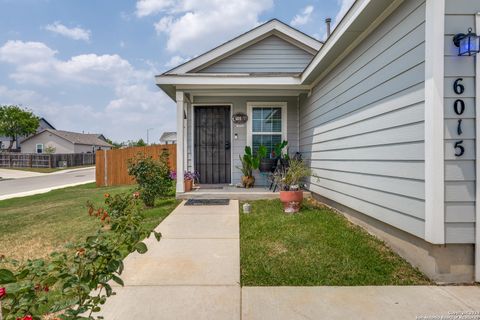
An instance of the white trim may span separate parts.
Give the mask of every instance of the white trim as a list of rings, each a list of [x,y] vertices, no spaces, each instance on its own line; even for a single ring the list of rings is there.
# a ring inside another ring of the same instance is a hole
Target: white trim
[[[201,88],[208,88],[208,86],[223,86],[231,88],[234,86],[257,88],[257,86],[262,86],[259,88],[268,88],[272,86],[279,86],[279,88],[285,88],[285,86],[291,86],[295,89],[301,88],[300,78],[292,76],[269,77],[267,76],[235,75],[230,75],[226,76],[222,75],[189,74],[187,75],[164,75],[156,76],[156,84],[159,85],[191,85],[189,86],[197,85]],[[305,89],[309,89],[309,86],[305,86]]]
[[[176,190],[177,193],[184,193],[184,173],[185,169],[184,165],[185,161],[184,148],[184,121],[185,99],[185,94],[181,91],[176,91],[176,102],[177,106],[176,113],[177,139],[177,151],[176,160],[177,166],[176,171],[177,175]]]
[[[434,244],[445,244],[444,178],[444,60],[445,0],[426,0],[425,63],[425,240]]]
[[[303,45],[303,49],[310,48],[314,51],[318,51],[322,44],[321,42],[312,38],[305,34],[277,20],[272,20],[239,36],[177,67],[166,72],[166,74],[183,74],[191,71],[209,63],[213,60],[217,60],[226,56],[234,50],[240,50],[272,34],[278,35],[283,34],[291,38],[290,42],[298,46]]]
[[[35,153],[38,154],[43,154],[44,152],[44,144],[42,143],[37,143],[35,146]],[[39,150],[39,146],[41,146],[42,152],[39,153],[38,150]]]
[[[230,109],[230,115],[229,119],[231,119],[233,115],[233,108],[234,108],[232,103],[191,103],[192,120],[190,125],[191,135],[191,155],[192,171],[195,171],[195,157],[194,138],[195,115],[194,117],[195,111],[195,107],[200,106],[213,106],[211,107],[220,106],[228,106]],[[230,160],[231,175],[230,184],[231,186],[233,183],[233,171],[234,165],[233,152],[234,148],[233,143],[234,145],[233,132],[233,127],[230,120],[230,151],[231,155]]]
[[[480,54],[477,54],[475,60],[476,67],[475,80],[475,99],[476,121],[476,189],[476,207],[475,240],[475,281],[480,283],[480,113]],[[477,34],[480,30],[480,13],[477,13],[475,17],[475,26]]]
[[[282,137],[282,140],[287,140],[287,110],[288,102],[247,102],[247,113],[248,119],[247,124],[247,130],[246,145],[252,147],[252,109],[256,107],[278,107],[282,108],[282,129],[281,133]]]

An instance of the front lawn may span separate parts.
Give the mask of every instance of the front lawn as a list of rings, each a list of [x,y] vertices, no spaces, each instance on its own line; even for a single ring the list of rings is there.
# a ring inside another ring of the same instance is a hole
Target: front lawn
[[[430,284],[429,279],[392,251],[382,242],[359,227],[352,224],[342,216],[325,207],[316,205],[312,202],[305,204],[300,213],[293,215],[284,214],[280,202],[275,200],[252,201],[252,214],[240,214],[241,256],[241,286],[316,286],[320,285],[333,286],[386,285],[407,285]]]
[[[43,194],[0,201],[0,255],[21,260],[29,258],[44,258],[54,251],[62,250],[67,243],[83,240],[89,235],[95,232],[98,226],[98,220],[88,216],[86,205],[87,199],[96,205],[103,204],[105,193],[115,194],[133,190],[133,186],[124,186],[97,188],[94,183],[74,187],[56,190]],[[179,203],[173,198],[157,200],[154,208],[145,211],[146,218],[144,223],[149,227],[157,226]]]

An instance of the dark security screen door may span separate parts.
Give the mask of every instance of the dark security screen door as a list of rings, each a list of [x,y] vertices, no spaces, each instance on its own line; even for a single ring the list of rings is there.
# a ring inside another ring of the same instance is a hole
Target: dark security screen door
[[[195,156],[194,163],[195,169],[199,174],[199,182],[205,184],[222,184],[231,182],[231,167],[230,134],[230,106],[196,106],[195,108],[194,123],[195,121],[194,130]]]

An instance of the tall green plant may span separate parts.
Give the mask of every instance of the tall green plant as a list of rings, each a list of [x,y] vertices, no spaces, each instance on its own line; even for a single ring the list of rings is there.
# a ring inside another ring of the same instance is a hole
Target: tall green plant
[[[10,143],[8,147],[9,152],[12,149],[14,141],[20,136],[26,136],[32,134],[36,132],[39,126],[40,119],[36,116],[30,111],[19,107],[14,105],[5,105],[0,107],[0,135],[5,136],[10,138]]]
[[[261,145],[258,150],[256,155],[254,155],[250,146],[246,146],[244,150],[244,156],[239,156],[242,166],[236,168],[239,168],[244,176],[253,176],[253,170],[259,169],[261,159],[266,158],[267,150],[265,146]]]

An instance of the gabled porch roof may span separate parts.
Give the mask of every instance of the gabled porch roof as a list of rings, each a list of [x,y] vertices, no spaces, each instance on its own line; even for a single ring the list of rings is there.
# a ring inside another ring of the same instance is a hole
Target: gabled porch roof
[[[319,80],[323,78],[347,55],[351,52],[383,21],[401,4],[403,0],[386,1],[382,0],[356,0],[326,42],[322,43],[275,19],[268,22],[208,52],[156,77],[156,84],[174,100],[176,90],[187,90],[227,89],[238,90],[244,89],[261,90],[288,90],[302,92],[309,91]],[[273,34],[280,35],[292,43],[305,49],[318,50],[309,65],[300,74],[270,73],[240,73],[202,74],[196,72],[204,66],[214,63],[259,41]]]

